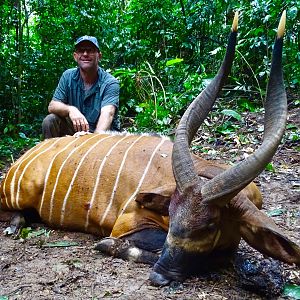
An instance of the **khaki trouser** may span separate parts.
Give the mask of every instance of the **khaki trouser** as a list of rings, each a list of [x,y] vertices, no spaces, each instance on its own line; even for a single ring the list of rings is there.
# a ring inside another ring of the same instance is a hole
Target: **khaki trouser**
[[[73,135],[75,132],[73,125],[70,119],[68,118],[59,117],[58,115],[52,114],[48,114],[43,121],[42,126],[42,133],[44,138],[46,139],[55,137],[59,137],[67,135]]]

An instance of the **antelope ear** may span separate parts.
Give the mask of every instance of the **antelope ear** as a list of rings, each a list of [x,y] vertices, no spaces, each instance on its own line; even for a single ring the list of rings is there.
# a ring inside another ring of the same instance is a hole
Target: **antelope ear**
[[[170,202],[170,199],[175,189],[175,185],[167,185],[153,189],[145,190],[145,189],[140,191],[136,198],[136,201],[142,206],[149,209],[154,211],[164,216],[165,216],[169,215],[168,210]]]
[[[272,219],[258,209],[248,200],[245,204],[242,210],[244,212],[240,216],[240,232],[243,239],[251,246],[260,252],[274,258],[287,263],[300,265],[300,247],[285,236],[273,221]]]

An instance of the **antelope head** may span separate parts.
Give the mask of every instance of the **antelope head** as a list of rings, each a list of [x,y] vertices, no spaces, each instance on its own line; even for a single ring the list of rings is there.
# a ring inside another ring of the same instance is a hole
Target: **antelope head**
[[[168,284],[170,280],[181,280],[191,270],[191,266],[201,267],[202,262],[218,249],[223,232],[223,224],[222,220],[224,208],[232,206],[237,208],[238,212],[232,218],[238,218],[232,230],[237,231],[239,238],[235,248],[242,236],[249,244],[260,251],[285,262],[300,264],[300,248],[285,237],[268,217],[257,209],[253,203],[241,191],[257,176],[262,172],[274,155],[284,133],[287,113],[287,104],[282,73],[282,47],[286,16],[285,11],[281,18],[273,51],[272,64],[265,105],[265,123],[264,138],[262,144],[253,154],[243,161],[209,180],[199,177],[195,169],[189,149],[190,144],[197,130],[208,114],[231,68],[235,50],[237,32],[238,14],[235,15],[225,57],[217,75],[201,94],[192,102],[183,116],[177,129],[172,158],[173,171],[176,182],[176,191],[172,197],[169,208],[170,224],[166,241],[160,258],[155,265],[149,279],[156,285],[163,285]]]

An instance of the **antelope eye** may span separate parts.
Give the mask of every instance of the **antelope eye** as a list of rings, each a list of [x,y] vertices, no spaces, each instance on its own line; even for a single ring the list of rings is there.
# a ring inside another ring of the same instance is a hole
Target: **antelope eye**
[[[217,228],[216,224],[214,223],[210,223],[209,225],[208,223],[207,230],[211,231],[215,231]]]

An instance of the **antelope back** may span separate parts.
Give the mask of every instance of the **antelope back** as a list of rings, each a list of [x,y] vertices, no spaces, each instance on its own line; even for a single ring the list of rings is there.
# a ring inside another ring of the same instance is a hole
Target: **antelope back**
[[[52,226],[89,232],[105,236],[110,234],[117,219],[122,215],[138,209],[138,205],[135,200],[140,190],[149,190],[166,185],[175,185],[172,172],[171,161],[172,142],[168,138],[142,135],[124,135],[92,134],[76,138],[71,136],[46,140],[25,153],[9,170],[1,186],[1,208],[6,209],[15,209],[36,208],[44,222]]]

